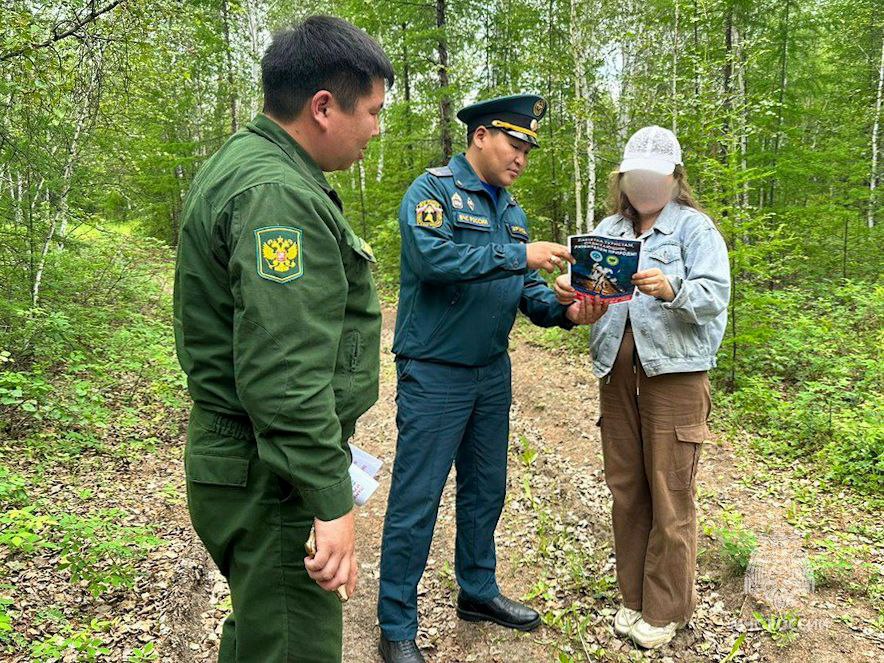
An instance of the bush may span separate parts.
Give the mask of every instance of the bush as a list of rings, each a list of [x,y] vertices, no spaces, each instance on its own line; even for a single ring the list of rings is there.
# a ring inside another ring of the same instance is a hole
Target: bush
[[[727,385],[727,379],[734,366],[728,352],[722,352],[722,368],[713,374],[718,384],[718,399],[732,425],[751,431],[760,452],[787,461],[810,456],[817,460],[830,479],[873,494],[884,491],[884,421],[879,413],[884,410],[884,364],[881,356],[884,345],[884,287],[871,288],[867,285],[847,283],[835,292],[820,294],[792,289],[747,296],[738,314],[742,327],[753,332],[743,336],[739,347],[736,385]]]
[[[704,533],[720,543],[720,557],[734,574],[742,574],[746,571],[752,554],[757,547],[758,543],[756,535],[744,525],[741,514],[725,511],[721,515],[722,524],[718,526],[704,526]]]

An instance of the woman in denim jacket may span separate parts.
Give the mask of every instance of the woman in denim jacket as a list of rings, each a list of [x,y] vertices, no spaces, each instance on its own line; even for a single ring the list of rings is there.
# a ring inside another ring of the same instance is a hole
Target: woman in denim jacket
[[[711,406],[707,371],[712,368],[724,334],[730,290],[729,264],[726,246],[715,225],[694,200],[682,165],[680,145],[672,132],[655,126],[642,128],[629,139],[619,170],[611,175],[609,189],[612,214],[598,225],[593,234],[643,240],[643,250],[638,272],[632,280],[638,291],[629,302],[613,305],[593,302],[591,345],[594,372],[600,379],[601,434],[606,481],[613,495],[613,523],[617,576],[623,602],[614,619],[615,631],[650,649],[667,644],[690,618],[696,603],[694,585],[697,544],[695,498],[696,471],[702,442],[708,437],[707,421]],[[577,296],[566,274],[555,281],[560,303],[571,303]]]

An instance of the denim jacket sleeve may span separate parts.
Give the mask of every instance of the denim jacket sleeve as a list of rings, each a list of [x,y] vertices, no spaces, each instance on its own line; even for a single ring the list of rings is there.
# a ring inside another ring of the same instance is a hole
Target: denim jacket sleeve
[[[688,231],[688,236],[683,242],[685,269],[685,278],[674,277],[669,280],[676,295],[672,301],[663,303],[663,307],[669,309],[685,323],[703,325],[713,320],[727,307],[730,294],[730,278],[729,263],[726,245],[722,237],[710,220],[704,218],[701,222]]]

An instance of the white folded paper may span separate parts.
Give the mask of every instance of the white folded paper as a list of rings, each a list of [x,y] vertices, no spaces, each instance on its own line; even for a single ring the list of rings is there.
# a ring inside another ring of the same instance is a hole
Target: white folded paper
[[[363,506],[380,485],[374,478],[382,466],[383,462],[355,445],[350,444],[353,460],[349,469],[352,485],[354,501],[358,506]]]
[[[381,460],[377,458],[350,442],[350,447],[352,455],[352,462],[364,472],[372,478],[376,476],[383,464]]]
[[[367,474],[359,467],[354,464],[349,467],[352,486],[354,501],[357,506],[363,506],[379,486],[378,482],[373,478]]]

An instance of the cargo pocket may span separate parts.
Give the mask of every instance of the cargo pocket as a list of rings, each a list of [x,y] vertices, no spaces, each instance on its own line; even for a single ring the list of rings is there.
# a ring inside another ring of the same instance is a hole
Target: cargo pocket
[[[686,490],[691,488],[696,475],[702,443],[710,436],[706,423],[695,424],[680,425],[675,427],[675,434],[676,440],[673,450],[671,469],[667,472],[667,485],[670,490]]]
[[[244,488],[247,484],[249,465],[249,459],[244,458],[202,454],[198,453],[191,453],[185,455],[185,473],[188,481],[197,484]]]

